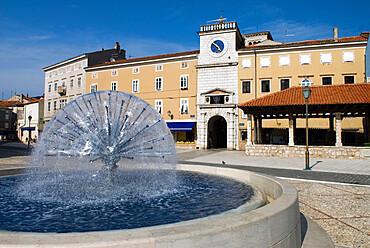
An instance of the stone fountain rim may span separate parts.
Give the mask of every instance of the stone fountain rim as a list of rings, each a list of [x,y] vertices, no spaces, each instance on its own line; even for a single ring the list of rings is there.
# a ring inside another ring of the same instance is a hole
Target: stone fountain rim
[[[196,237],[209,237],[216,234],[221,235],[226,230],[233,230],[252,226],[252,231],[255,224],[265,223],[269,226],[273,223],[268,223],[276,216],[284,215],[287,213],[293,213],[292,221],[287,221],[283,219],[281,225],[287,225],[282,227],[282,231],[274,234],[268,233],[269,239],[264,241],[269,243],[269,246],[288,238],[300,229],[299,216],[298,199],[298,194],[296,190],[293,186],[278,179],[268,176],[248,171],[229,168],[183,164],[179,164],[176,169],[229,177],[239,181],[247,183],[257,187],[271,198],[276,199],[266,205],[250,211],[250,204],[247,203],[235,209],[227,211],[223,213],[202,218],[169,224],[134,229],[92,232],[72,233],[38,233],[20,232],[0,231],[0,244],[2,247],[21,246],[49,247],[54,246],[60,247],[64,244],[65,246],[82,247],[98,247],[102,246],[111,247],[125,246],[126,247],[154,247],[160,243],[172,243],[178,240],[187,240]],[[262,181],[266,185],[260,185]],[[272,185],[272,189],[268,189]]]

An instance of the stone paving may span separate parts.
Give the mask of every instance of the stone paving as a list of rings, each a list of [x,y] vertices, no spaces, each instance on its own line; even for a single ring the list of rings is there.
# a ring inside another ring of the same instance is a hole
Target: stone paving
[[[333,240],[337,248],[358,247],[370,247],[370,160],[320,159],[310,159],[312,171],[303,171],[304,160],[297,158],[266,158],[246,157],[243,151],[209,150],[177,150],[179,163],[187,163],[202,164],[207,166],[233,167],[241,169],[246,169],[283,178],[296,187],[299,193],[300,211],[314,220],[324,228]],[[23,144],[14,142],[0,142],[0,171],[24,168],[29,164],[30,153]],[[332,182],[344,182],[352,184],[330,183]]]

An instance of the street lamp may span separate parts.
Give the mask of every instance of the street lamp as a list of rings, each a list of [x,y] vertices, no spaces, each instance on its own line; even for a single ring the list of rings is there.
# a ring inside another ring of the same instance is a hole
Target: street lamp
[[[29,130],[28,144],[27,148],[29,151],[30,146],[31,132],[31,127],[30,126],[32,118],[31,113],[30,114],[28,117],[29,123],[29,128],[28,132]]]
[[[306,143],[305,160],[305,169],[303,170],[311,170],[309,164],[309,159],[308,142],[308,98],[309,98],[311,94],[311,90],[307,85],[303,88],[302,92],[304,97],[306,101]]]

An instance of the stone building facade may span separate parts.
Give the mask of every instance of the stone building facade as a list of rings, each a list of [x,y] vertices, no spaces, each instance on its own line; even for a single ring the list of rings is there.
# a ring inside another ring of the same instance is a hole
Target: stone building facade
[[[44,68],[42,69],[45,73],[45,82],[44,95],[45,99],[44,104],[45,104],[44,120],[45,126],[57,112],[61,108],[74,99],[86,93],[86,73],[84,68],[97,64],[109,61],[113,61],[125,59],[125,50],[121,49],[119,43],[117,42],[114,49],[104,50],[90,53],[86,53],[57,63]]]
[[[281,91],[287,88],[306,84],[315,86],[320,85],[348,84],[365,82],[365,53],[368,37],[363,34],[357,36],[340,38],[335,31],[333,38],[329,39],[284,43],[274,41],[269,31],[245,35],[241,34],[236,22],[226,22],[221,18],[217,23],[201,26],[198,34],[200,39],[199,50],[102,63],[85,68],[86,74],[86,93],[98,90],[118,90],[131,93],[147,101],[161,113],[174,135],[177,144],[186,147],[203,149],[223,147],[229,149],[244,149],[247,142],[251,143],[255,140],[248,140],[247,126],[252,125],[250,132],[255,133],[255,121],[248,122],[248,117],[238,108],[238,104]],[[263,135],[267,143],[289,143],[289,119],[263,119]],[[362,133],[363,119],[342,119],[342,131],[351,133]],[[309,122],[311,128],[316,130],[319,138],[322,130],[329,129],[331,124],[324,120],[318,118]],[[298,131],[305,126],[304,120],[297,119],[296,124]]]

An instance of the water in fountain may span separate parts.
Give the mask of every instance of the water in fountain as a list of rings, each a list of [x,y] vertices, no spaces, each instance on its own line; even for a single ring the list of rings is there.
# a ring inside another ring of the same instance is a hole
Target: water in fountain
[[[235,208],[248,201],[253,195],[253,189],[248,185],[225,178],[184,172],[175,171],[176,159],[173,138],[160,114],[148,103],[130,94],[114,91],[101,91],[82,96],[71,102],[59,111],[50,122],[41,136],[33,155],[32,165],[25,175],[11,176],[0,179],[0,230],[35,232],[80,232],[125,229],[164,224],[208,216]]]
[[[133,95],[116,91],[99,91],[79,97],[60,110],[49,123],[42,135],[33,156],[32,169],[20,190],[22,197],[79,202],[108,200],[122,194],[124,198],[140,195],[150,196],[165,192],[171,188],[175,182],[175,173],[161,173],[161,169],[174,169],[176,161],[173,138],[160,114],[148,103]],[[137,177],[134,181],[121,177],[131,175]],[[119,173],[123,171],[137,171],[141,173]],[[125,194],[122,193],[122,183],[124,183]],[[122,178],[117,180],[118,175]]]

